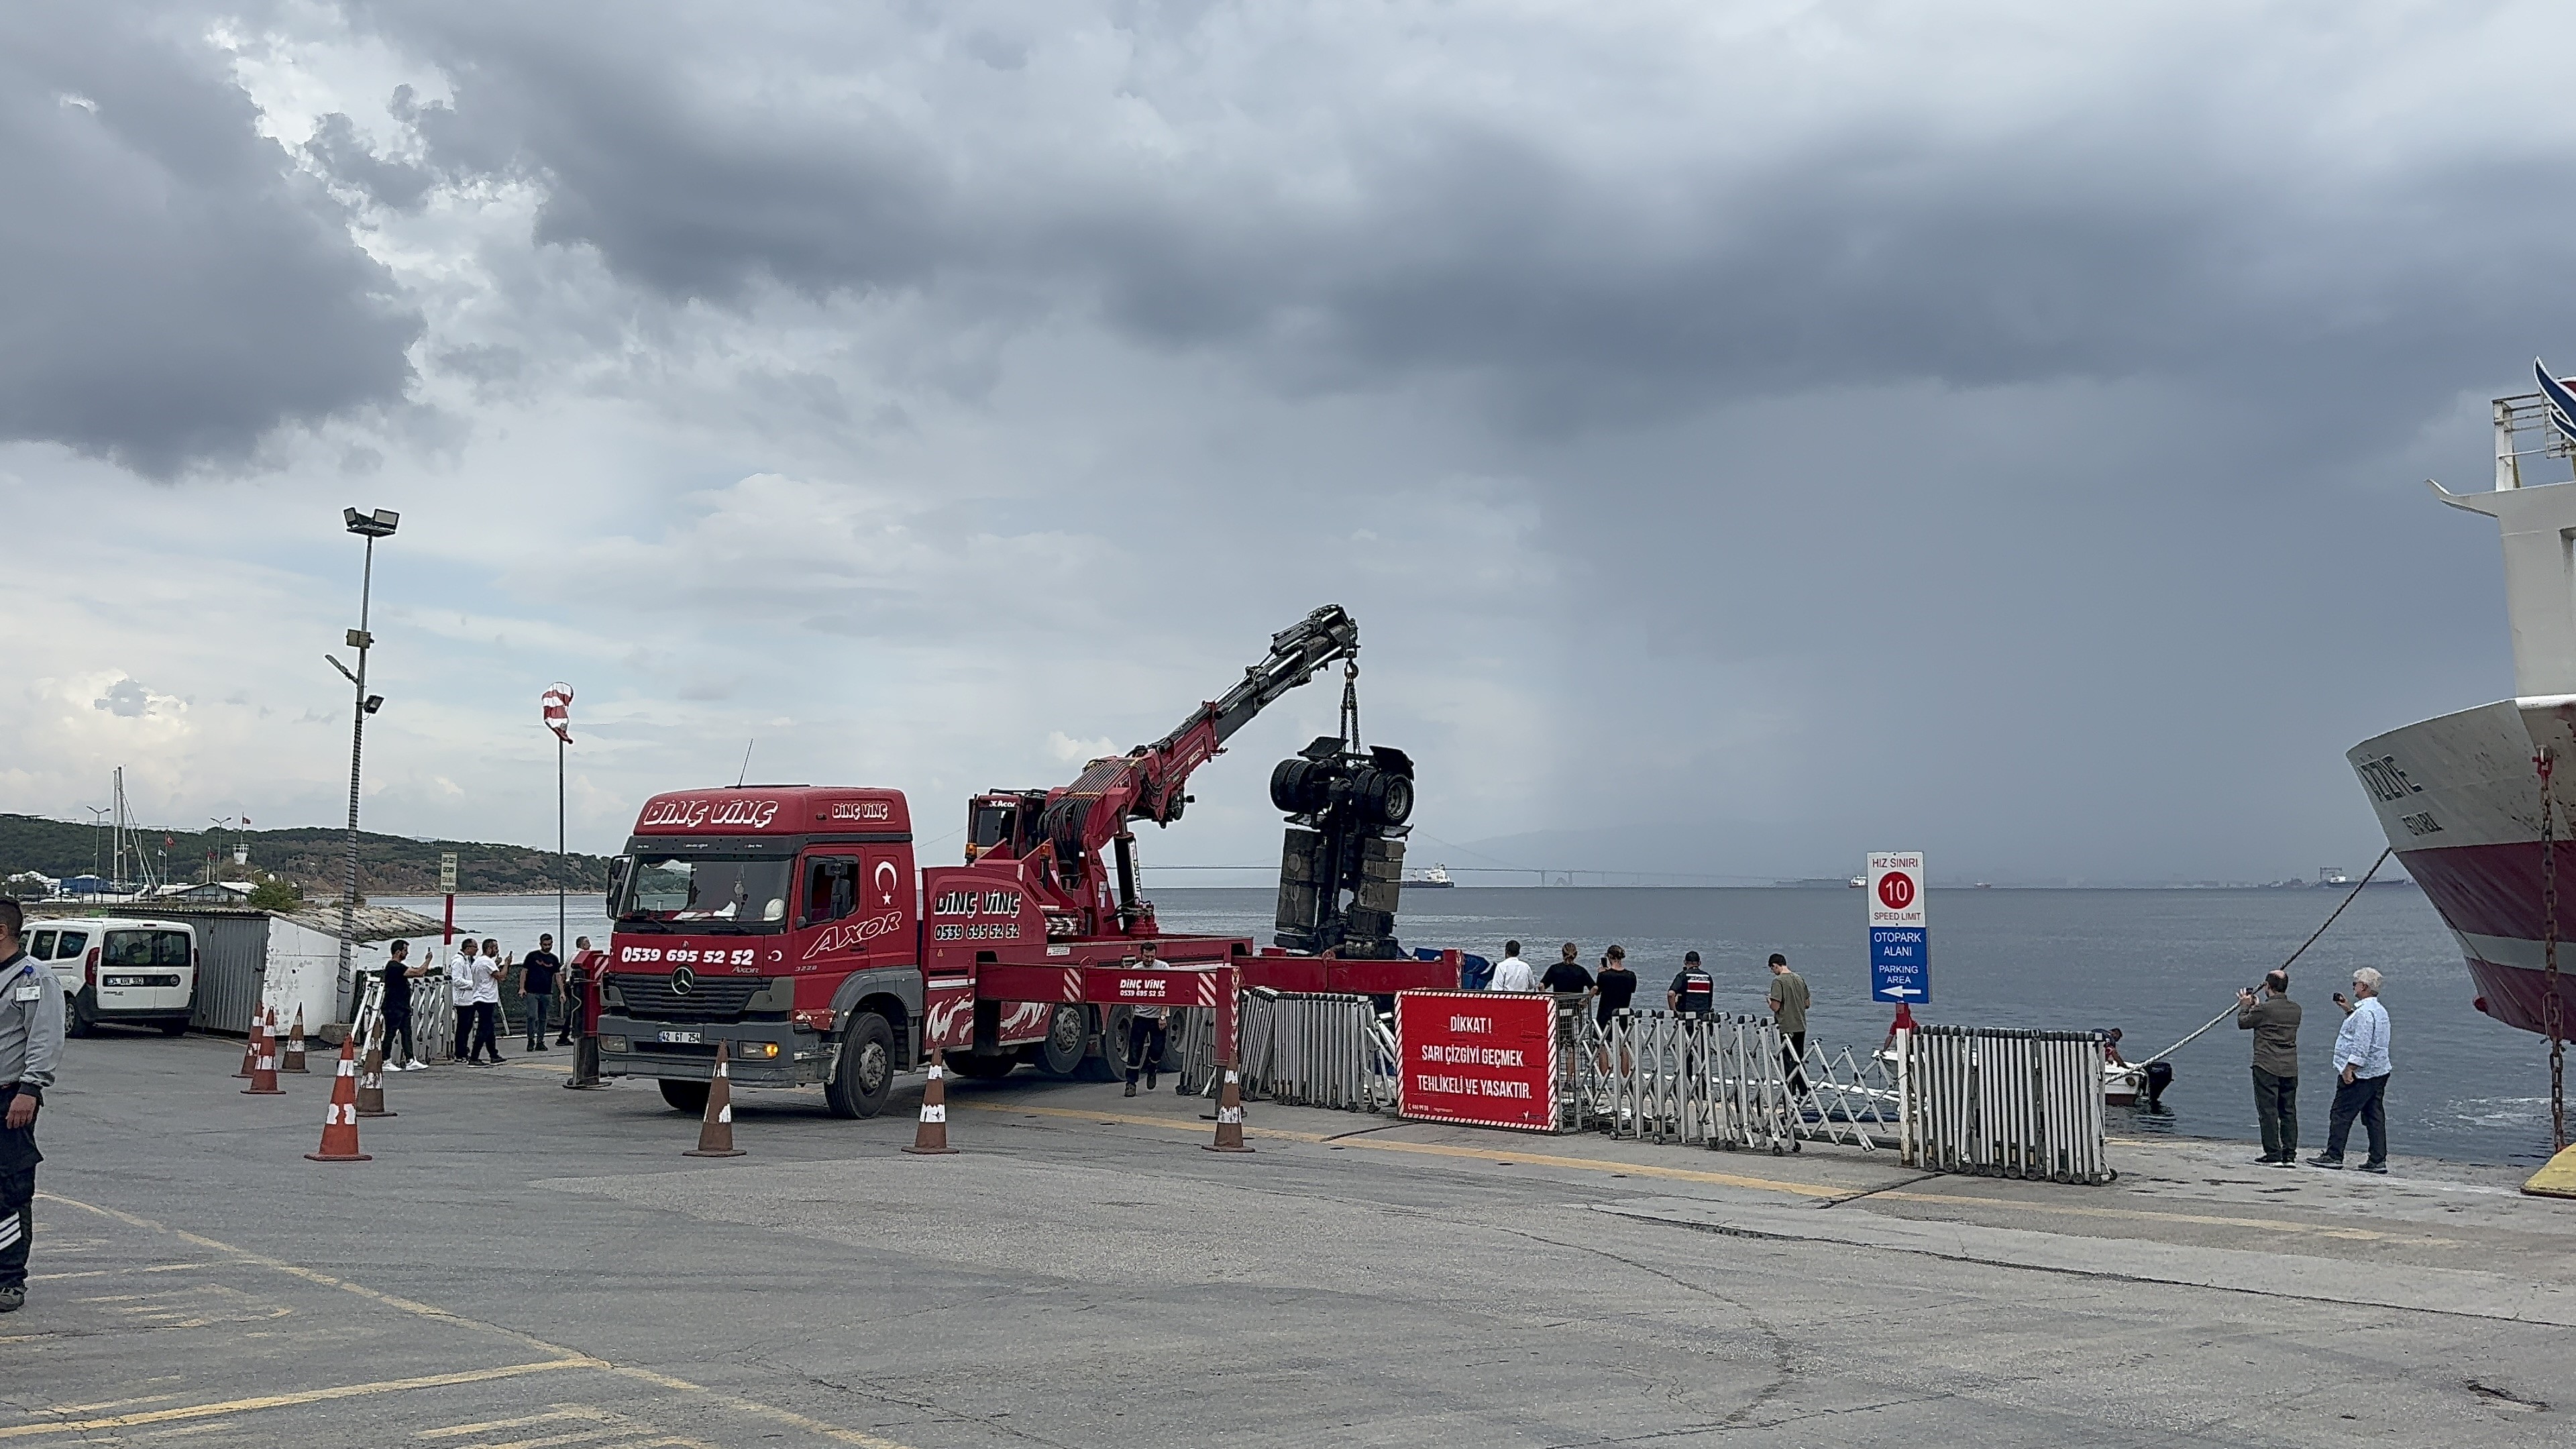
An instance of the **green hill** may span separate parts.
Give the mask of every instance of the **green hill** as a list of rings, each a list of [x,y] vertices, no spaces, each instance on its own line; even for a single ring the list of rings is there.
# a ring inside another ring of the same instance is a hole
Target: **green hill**
[[[361,831],[359,842],[361,892],[368,895],[426,895],[438,892],[440,854],[453,851],[458,857],[460,892],[541,892],[558,888],[593,892],[605,890],[607,858],[576,853],[561,857],[546,849],[503,843],[416,840]],[[345,880],[346,834],[344,829],[315,827],[239,832],[144,829],[138,835],[153,854],[153,870],[165,879],[200,881],[210,851],[217,857],[216,878],[237,880],[260,870],[296,882],[312,897],[336,897]],[[92,825],[17,814],[0,814],[0,877],[29,870],[60,878],[107,870],[105,833]],[[249,866],[235,867],[231,853],[237,838],[249,845]]]

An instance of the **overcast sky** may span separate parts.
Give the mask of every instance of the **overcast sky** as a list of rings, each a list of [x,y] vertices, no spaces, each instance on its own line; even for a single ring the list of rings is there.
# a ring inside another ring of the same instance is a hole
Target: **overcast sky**
[[[1366,730],[1420,761],[1415,864],[1609,866],[1763,878],[1853,871],[1868,848],[1924,848],[1937,874],[2012,880],[2271,877],[2368,863],[2381,844],[2341,752],[2366,735],[2512,691],[2493,525],[2434,505],[2421,480],[2486,486],[2485,400],[2526,387],[2532,355],[2576,357],[2567,87],[2514,63],[2576,41],[2576,16],[2549,4],[1956,3],[675,5],[477,0],[209,7],[103,3],[0,7],[0,496],[18,546],[0,710],[0,808],[81,819],[117,764],[156,823],[330,824],[345,809],[348,693],[320,657],[355,620],[359,557],[342,505],[402,511],[377,561],[366,824],[402,834],[551,841],[553,751],[536,700],[549,680],[574,683],[573,843],[612,850],[649,792],[754,778],[901,786],[945,859],[969,791],[1060,783],[1088,753],[1156,736],[1314,604],[1343,602],[1362,620]],[[1197,776],[1190,820],[1144,848],[1164,863],[1274,859],[1268,765],[1332,723],[1329,681],[1283,703]]]

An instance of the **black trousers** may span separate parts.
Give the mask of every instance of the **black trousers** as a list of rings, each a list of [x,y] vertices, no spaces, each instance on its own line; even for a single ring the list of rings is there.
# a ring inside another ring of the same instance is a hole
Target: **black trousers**
[[[35,1122],[18,1129],[0,1128],[0,1288],[24,1288],[32,1240],[36,1165],[42,1160],[35,1141]],[[0,1114],[18,1094],[15,1082],[0,1087]]]
[[[2357,1079],[2349,1083],[2339,1082],[2330,1112],[2329,1134],[2323,1156],[2338,1161],[2342,1159],[2354,1120],[2357,1116],[2367,1132],[2369,1143],[2369,1163],[2384,1164],[2387,1153],[2384,1101],[2385,1089],[2392,1074]]]
[[[470,1045],[465,1054],[469,1060],[478,1054],[488,1054],[491,1060],[498,1061],[502,1058],[497,1048],[496,1029],[499,1012],[498,1004],[491,1002],[477,1002],[472,1004],[472,1033]]]
[[[417,1057],[412,1016],[406,1011],[399,1015],[388,1013],[383,1018],[382,1043],[386,1059],[397,1064],[409,1062]],[[400,1055],[395,1054],[394,1044],[398,1037],[401,1043]]]
[[[2298,1125],[2296,1099],[2298,1079],[2296,1075],[2277,1076],[2259,1067],[2253,1067],[2251,1073],[2255,1104],[2265,1156],[2285,1159],[2296,1154],[2298,1143]]]
[[[1156,1073],[1166,1048],[1167,1024],[1165,1020],[1147,1018],[1140,1014],[1131,1018],[1129,1025],[1126,1082],[1131,1085],[1137,1082],[1140,1072],[1149,1075]]]
[[[1802,1070],[1806,1032],[1785,1033],[1784,1061],[1787,1071],[1787,1087],[1793,1098],[1803,1097],[1809,1089]]]

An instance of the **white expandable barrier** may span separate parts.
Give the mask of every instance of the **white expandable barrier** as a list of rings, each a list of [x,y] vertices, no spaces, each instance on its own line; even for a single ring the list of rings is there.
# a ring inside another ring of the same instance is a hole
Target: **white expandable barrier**
[[[1901,1150],[1903,1163],[1926,1170],[2092,1184],[2108,1182],[2115,1176],[2107,1163],[2102,1035],[2097,1032],[2000,1030],[1928,1025],[1897,1034],[1902,1115]]]

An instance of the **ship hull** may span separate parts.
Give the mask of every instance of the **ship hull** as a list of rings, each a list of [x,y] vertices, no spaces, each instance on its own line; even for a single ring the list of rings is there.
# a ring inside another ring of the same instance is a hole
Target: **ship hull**
[[[2452,931],[2477,991],[2476,1008],[2515,1029],[2545,1033],[2551,927],[2543,876],[2554,867],[2559,895],[2556,929],[2561,1035],[2576,1031],[2576,820],[2570,816],[2576,781],[2576,699],[2554,696],[2500,702],[2428,720],[2365,741],[2347,754],[2398,859]],[[2554,848],[2542,844],[2542,784],[2534,759],[2545,749],[2564,762],[2549,785],[2556,815]]]

